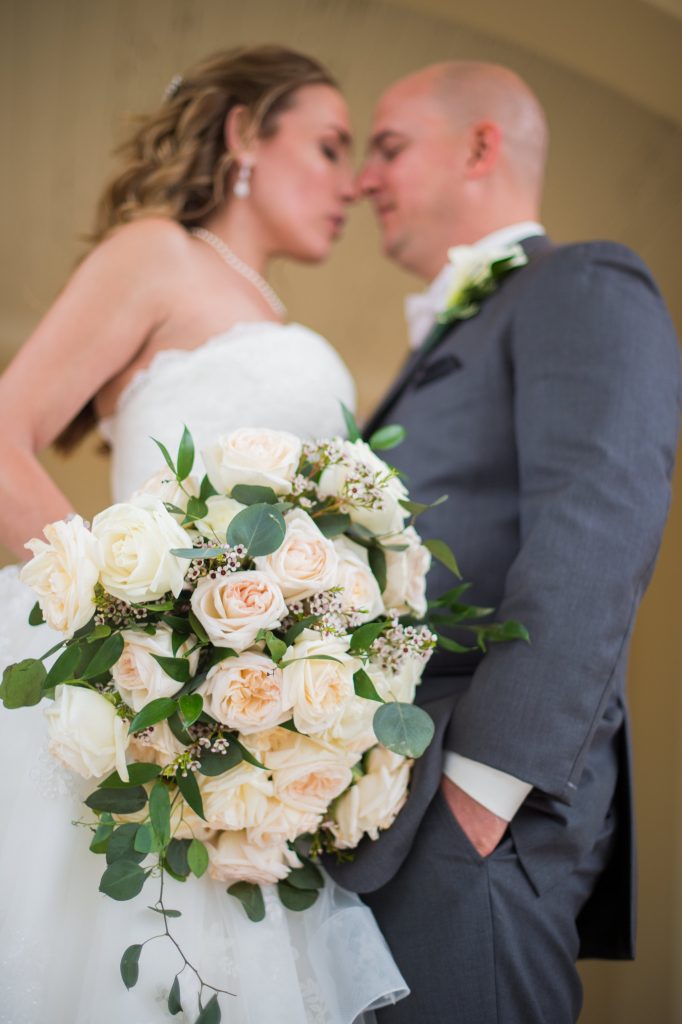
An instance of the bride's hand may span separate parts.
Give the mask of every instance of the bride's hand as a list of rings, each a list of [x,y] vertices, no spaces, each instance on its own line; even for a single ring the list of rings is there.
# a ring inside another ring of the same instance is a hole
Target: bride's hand
[[[486,857],[495,850],[508,826],[508,822],[493,813],[471,797],[444,775],[441,779],[441,790],[453,815],[471,843],[481,856]]]

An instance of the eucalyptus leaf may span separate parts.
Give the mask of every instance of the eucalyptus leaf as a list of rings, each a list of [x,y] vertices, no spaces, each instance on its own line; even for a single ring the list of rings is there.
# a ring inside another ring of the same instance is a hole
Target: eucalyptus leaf
[[[184,1010],[183,1009],[180,997],[180,991],[179,976],[176,976],[171,987],[168,998],[168,1010],[171,1015],[176,1015]]]
[[[277,504],[278,500],[278,496],[272,488],[266,486],[238,484],[233,487],[231,497],[238,502],[246,506],[262,503],[273,505]]]
[[[445,542],[439,539],[430,539],[423,541],[424,546],[429,550],[434,557],[449,569],[455,575],[461,578],[461,573],[453,552]]]
[[[102,876],[98,890],[116,901],[125,901],[133,898],[139,894],[148,875],[138,864],[131,860],[122,859],[116,861],[108,866]]]
[[[96,854],[105,854],[111,836],[115,827],[112,816],[108,812],[101,815],[100,821],[95,831],[89,846],[90,851]]]
[[[39,602],[36,602],[33,606],[29,614],[28,621],[29,625],[36,626],[43,624],[45,621]]]
[[[174,658],[153,654],[153,658],[166,674],[175,681],[183,684],[188,682],[190,678],[190,666],[187,658]]]
[[[15,664],[9,665],[4,671],[2,681],[0,685],[0,695],[7,709],[13,709],[33,706],[39,703],[43,695],[43,688],[47,675],[43,662],[36,659],[26,659]]]
[[[148,909],[166,918],[176,919],[182,917],[182,912],[175,909],[171,909],[164,907],[160,907],[148,906]]]
[[[205,820],[202,798],[194,773],[188,772],[186,776],[180,772],[176,774],[175,780],[180,791],[187,804],[192,808],[199,817]]]
[[[192,496],[187,501],[186,520],[190,521],[194,520],[203,519],[208,515],[208,507],[207,502],[198,497]]]
[[[183,432],[178,451],[177,460],[177,478],[179,482],[185,480],[191,472],[194,462],[195,452],[193,439],[188,429],[184,426]]]
[[[208,867],[209,861],[208,853],[204,844],[193,838],[187,852],[188,865],[191,871],[196,877],[200,877],[204,874]]]
[[[210,752],[201,755],[199,772],[203,775],[210,777],[219,776],[234,767],[242,761],[242,752],[235,743],[231,743],[225,754]]]
[[[314,890],[323,888],[324,884],[324,879],[319,869],[308,858],[303,858],[303,863],[301,867],[292,869],[286,877],[286,882],[295,888],[305,890]]]
[[[83,672],[83,677],[88,680],[93,679],[108,672],[113,665],[119,660],[124,648],[124,640],[121,633],[115,633],[104,640]]]
[[[405,428],[396,424],[381,427],[371,435],[368,442],[370,447],[374,450],[388,450],[396,447],[404,441],[406,434]]]
[[[135,851],[144,855],[151,853],[160,853],[160,848],[153,829],[149,822],[140,824],[136,833],[133,846]]]
[[[430,743],[434,733],[434,723],[430,716],[421,708],[415,705],[398,702],[388,702],[379,707],[373,718],[373,727],[376,737],[383,746],[395,753],[416,759],[422,755]]]
[[[127,765],[129,781],[123,781],[116,770],[99,784],[99,788],[128,788],[132,786],[138,786],[150,781],[158,776],[161,771],[161,767],[155,764],[144,762],[135,762]]]
[[[378,693],[371,678],[365,670],[361,668],[354,673],[353,677],[355,692],[357,696],[383,703],[384,699]]]
[[[385,552],[380,546],[373,546],[368,549],[368,555],[369,565],[381,592],[385,591],[387,580],[387,564]]]
[[[104,811],[121,814],[132,814],[142,809],[147,804],[147,792],[141,785],[130,788],[97,789],[86,798],[84,802],[90,809],[97,811]]]
[[[189,840],[181,840],[173,838],[166,849],[165,860],[175,877],[184,880],[190,873],[187,856],[187,852],[190,844]]]
[[[122,979],[127,989],[130,990],[137,983],[139,975],[139,959],[143,948],[141,944],[136,944],[128,947],[123,954],[120,963],[120,971]]]
[[[251,558],[267,555],[275,551],[281,546],[286,534],[286,524],[281,513],[266,503],[258,503],[241,510],[231,521],[227,530],[227,542],[233,547],[242,544]]]
[[[299,889],[285,880],[277,882],[278,895],[283,905],[288,909],[292,911],[303,911],[307,909],[316,902],[318,895],[317,889]]]
[[[218,1000],[218,993],[214,993],[206,1005],[201,1011],[199,1015],[196,1019],[195,1024],[220,1024],[221,1018],[221,1012]]]
[[[261,921],[265,916],[265,904],[261,889],[258,884],[241,881],[235,883],[228,888],[226,892],[240,901],[249,919],[253,922]]]
[[[153,786],[149,796],[149,817],[159,846],[163,848],[169,843],[171,837],[170,822],[171,805],[167,785],[160,781]]]
[[[106,852],[106,858],[107,864],[111,864],[115,861],[124,858],[139,864],[144,858],[146,854],[137,850],[135,846],[135,838],[140,826],[136,823],[125,823],[114,830],[107,845]]]
[[[354,416],[352,412],[341,402],[341,406],[346,428],[348,439],[349,441],[354,442],[361,439],[361,433]]]
[[[170,553],[176,557],[191,560],[213,558],[218,556],[224,554],[224,548],[220,546],[205,548],[201,547],[185,548],[176,548],[170,549]]]
[[[129,729],[130,734],[144,729],[168,718],[176,712],[177,708],[177,702],[170,698],[157,698],[146,705],[136,714],[130,724]]]
[[[332,538],[343,534],[350,526],[351,521],[350,516],[346,513],[331,513],[318,516],[314,521],[323,535],[328,538]]]

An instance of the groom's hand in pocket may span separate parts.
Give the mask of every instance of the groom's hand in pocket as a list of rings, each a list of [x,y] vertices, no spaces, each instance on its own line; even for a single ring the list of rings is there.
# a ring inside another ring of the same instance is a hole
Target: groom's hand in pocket
[[[471,843],[481,856],[485,857],[493,852],[501,840],[508,826],[508,822],[495,814],[475,800],[446,776],[441,777],[441,790],[453,815]]]

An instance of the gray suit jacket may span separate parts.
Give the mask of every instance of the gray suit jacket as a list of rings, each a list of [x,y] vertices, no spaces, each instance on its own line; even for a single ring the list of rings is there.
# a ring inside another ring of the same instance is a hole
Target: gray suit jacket
[[[668,508],[681,401],[679,353],[673,327],[650,273],[635,254],[616,243],[598,242],[556,247],[543,237],[524,242],[530,263],[506,277],[474,317],[438,331],[433,344],[412,356],[366,430],[393,420],[407,427],[407,440],[391,454],[417,501],[430,502],[447,492],[450,500],[419,518],[421,536],[444,538],[455,551],[465,580],[472,580],[471,602],[497,608],[498,619],[514,618],[526,624],[533,642],[498,645],[483,657],[440,654],[433,658],[417,697],[436,722],[436,738],[415,769],[409,799],[393,827],[374,842],[364,840],[353,863],[326,865],[339,882],[359,892],[371,892],[389,881],[403,861],[440,779],[443,746],[521,778],[535,787],[510,826],[518,854],[538,894],[554,884],[589,851],[603,827],[617,818],[617,840],[608,866],[583,914],[583,955],[628,957],[632,952],[634,863],[625,687],[626,656],[636,610],[652,572]],[[433,597],[455,584],[447,570],[433,566],[428,591]]]

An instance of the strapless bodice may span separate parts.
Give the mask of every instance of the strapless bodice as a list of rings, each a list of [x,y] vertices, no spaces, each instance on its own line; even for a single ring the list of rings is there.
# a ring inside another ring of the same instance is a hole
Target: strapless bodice
[[[112,492],[115,501],[125,500],[164,464],[152,437],[162,441],[174,455],[185,423],[191,432],[198,452],[218,435],[246,425],[286,430],[303,437],[328,436],[345,432],[340,402],[353,409],[355,405],[355,389],[350,373],[337,353],[323,337],[300,324],[240,323],[193,349],[167,350],[157,353],[148,367],[138,372],[122,392],[114,415],[100,422],[100,430],[112,446]]]

